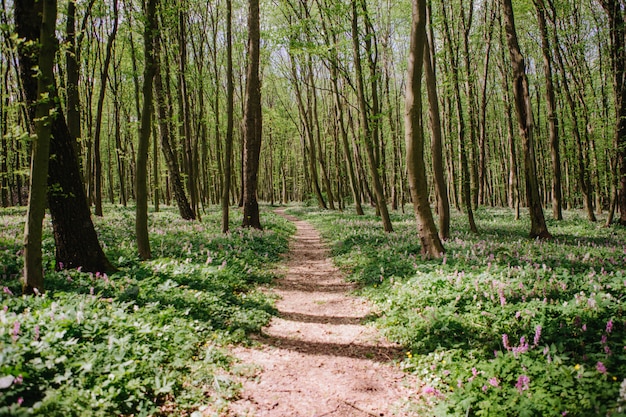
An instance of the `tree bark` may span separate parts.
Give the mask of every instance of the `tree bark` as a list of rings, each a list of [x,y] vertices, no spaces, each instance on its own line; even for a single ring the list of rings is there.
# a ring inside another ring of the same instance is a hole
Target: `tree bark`
[[[436,258],[443,256],[444,250],[435,225],[428,199],[428,189],[424,159],[424,142],[422,120],[422,100],[421,90],[422,64],[424,60],[424,52],[427,47],[425,26],[426,22],[426,0],[412,0],[412,17],[411,40],[408,63],[408,70],[406,91],[405,116],[408,178],[413,205],[417,221],[417,227],[421,242],[421,251],[423,255]]]
[[[229,196],[231,185],[232,170],[233,148],[234,114],[234,96],[233,73],[232,40],[232,0],[226,0],[226,41],[227,67],[226,71],[227,83],[227,98],[226,102],[227,108],[227,129],[225,137],[224,174],[221,199],[222,219],[222,232],[226,234],[229,230],[229,204],[230,200]]]
[[[562,202],[561,167],[559,143],[558,128],[558,119],[556,115],[556,100],[553,82],[552,65],[552,61],[550,53],[550,47],[546,24],[545,13],[545,5],[544,0],[534,0],[535,7],[537,14],[541,36],[541,47],[544,65],[544,72],[546,88],[546,96],[548,127],[549,131],[550,149],[553,175],[552,178],[552,209],[554,220],[562,220]]]
[[[361,127],[372,178],[376,200],[376,204],[381,216],[383,227],[386,232],[392,232],[393,229],[387,208],[383,187],[378,170],[378,166],[374,151],[374,147],[372,135],[369,126],[367,106],[365,95],[359,45],[358,26],[358,18],[356,0],[352,0],[352,27],[353,49],[355,61],[356,81],[360,115]]]
[[[54,94],[53,88],[54,74],[53,70],[55,53],[57,48],[57,42],[55,35],[57,8],[56,0],[44,0],[43,5],[40,36],[40,47],[38,60],[37,97],[35,104],[35,126],[36,140],[33,141],[31,151],[30,188],[27,217],[24,234],[24,277],[22,290],[24,294],[43,293],[44,289],[44,277],[42,261],[42,244],[43,222],[46,206],[48,163],[50,151],[50,142],[52,119],[57,116],[52,113],[54,106],[53,98]]]
[[[441,240],[447,240],[450,236],[450,209],[446,183],[444,173],[442,135],[436,74],[435,69],[435,63],[433,59],[434,41],[434,37],[432,27],[426,32],[427,40],[424,45],[424,68],[428,98],[431,135],[431,150],[433,161],[433,174],[437,203],[437,210],[439,221],[439,236]],[[430,26],[431,18],[430,7],[426,6],[427,22]]]
[[[68,129],[62,109],[59,104],[57,88],[52,80],[51,99],[56,104],[54,111],[56,115],[51,122],[52,137],[50,143],[50,156],[48,170],[48,204],[51,214],[56,253],[56,269],[83,267],[82,270],[90,272],[108,272],[115,271],[115,267],[107,259],[101,247],[92,222],[79,168],[77,156],[75,152],[74,141]],[[35,119],[33,103],[37,101],[37,80],[32,76],[33,69],[37,63],[37,52],[27,47],[31,43],[35,45],[39,42],[42,3],[34,0],[15,1],[15,15],[16,29],[18,36],[32,42],[23,42],[18,50],[20,73],[20,77],[29,109],[28,115],[32,124]]]
[[[534,137],[533,120],[529,89],[525,66],[525,62],[520,50],[516,31],[511,0],[501,0],[502,10],[509,49],[513,70],[513,86],[516,111],[523,147],[527,202],[528,202],[531,221],[530,238],[536,238],[547,239],[552,237],[548,230],[546,225],[538,187],[536,163],[534,148]]]
[[[148,230],[148,192],[147,187],[148,175],[147,168],[153,108],[153,82],[156,71],[155,58],[154,38],[157,30],[156,10],[158,0],[147,0],[145,8],[144,47],[144,56],[145,61],[143,75],[144,75],[142,91],[143,97],[143,107],[141,113],[141,125],[136,160],[136,220],[135,229],[139,256],[143,260],[151,259],[151,254]]]
[[[118,25],[118,2],[115,0],[113,2],[113,27],[109,35],[108,34],[104,61],[100,76],[100,85],[97,105],[96,118],[93,147],[94,157],[94,190],[95,216],[103,216],[102,201],[102,167],[100,147],[101,129],[103,114],[103,109],[109,70],[113,47],[113,43],[116,36]]]
[[[599,0],[599,2],[605,10],[608,18],[611,43],[610,51],[613,74],[613,85],[615,100],[616,123],[614,144],[617,158],[617,167],[619,186],[618,204],[620,212],[620,216],[618,222],[623,225],[626,225],[626,78],[626,29],[622,2],[618,0]]]
[[[243,163],[243,217],[242,226],[261,229],[259,210],[257,199],[258,175],[260,153],[262,137],[261,85],[259,70],[260,62],[260,21],[259,0],[249,0],[248,27],[248,63],[246,83],[245,119],[244,132]]]
[[[158,117],[161,148],[165,159],[173,192],[181,217],[186,220],[195,220],[195,214],[189,203],[180,174],[178,163],[175,153],[172,148],[170,141],[171,132],[168,115],[169,111],[162,80],[160,62],[160,39],[158,34],[154,38],[154,63],[155,67],[154,86]]]

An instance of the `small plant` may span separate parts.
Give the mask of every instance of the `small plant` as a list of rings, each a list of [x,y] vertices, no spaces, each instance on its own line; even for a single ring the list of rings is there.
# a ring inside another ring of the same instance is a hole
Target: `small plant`
[[[289,223],[268,212],[264,220],[268,226],[264,232],[236,229],[226,237],[219,232],[219,214],[218,210],[205,214],[203,223],[182,221],[171,208],[151,215],[151,235],[154,259],[141,263],[134,254],[132,213],[128,208],[110,208],[96,225],[108,255],[117,260],[120,271],[114,275],[84,273],[78,270],[52,271],[54,246],[49,230],[45,238],[46,294],[40,297],[21,297],[17,277],[22,266],[18,251],[24,217],[2,210],[2,259],[8,259],[2,281],[0,320],[0,416],[44,415],[48,416],[185,415],[208,405],[217,410],[236,395],[239,386],[228,377],[231,361],[222,345],[245,339],[247,334],[257,331],[270,320],[273,309],[270,300],[254,287],[271,281],[273,265],[287,249],[287,241],[294,228]]]
[[[423,415],[450,416],[623,416],[626,402],[622,387],[626,371],[626,318],[623,311],[623,301],[626,296],[626,230],[599,227],[568,211],[565,221],[550,223],[550,230],[557,237],[552,241],[534,241],[526,238],[527,223],[515,220],[507,209],[480,209],[476,214],[482,234],[475,236],[469,232],[462,217],[453,217],[453,237],[445,243],[447,256],[437,261],[421,259],[413,216],[397,216],[394,220],[395,233],[384,234],[376,217],[339,214],[308,209],[291,210],[315,223],[332,246],[336,263],[349,273],[349,278],[362,284],[361,292],[374,300],[380,313],[377,323],[388,337],[407,347],[404,369],[418,375],[425,385],[420,388],[421,395],[414,405]]]

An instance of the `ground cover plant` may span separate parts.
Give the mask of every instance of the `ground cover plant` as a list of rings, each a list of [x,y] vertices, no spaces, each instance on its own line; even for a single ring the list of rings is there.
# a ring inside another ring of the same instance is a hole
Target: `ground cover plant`
[[[44,259],[47,293],[40,297],[21,297],[18,279],[22,268],[21,248],[24,214],[23,209],[0,209],[0,301],[0,416],[27,416],[192,415],[209,406],[217,412],[229,398],[237,394],[237,386],[226,375],[236,372],[224,346],[228,342],[245,340],[247,334],[257,330],[268,322],[273,311],[272,301],[256,289],[258,284],[270,282],[274,278],[273,267],[287,249],[288,238],[294,226],[265,209],[263,219],[267,231],[243,230],[235,227],[242,219],[235,216],[229,236],[220,234],[220,211],[211,209],[203,215],[203,222],[188,222],[179,219],[176,211],[169,208],[149,215],[153,260],[139,262],[133,240],[134,212],[132,208],[108,207],[102,219],[95,218],[96,226],[108,256],[120,268],[116,274],[88,274],[75,270],[53,271],[54,243],[49,229],[44,238]]]
[[[446,255],[442,260],[422,260],[413,215],[394,214],[395,233],[385,234],[378,219],[371,214],[359,217],[351,214],[300,208],[290,211],[316,224],[330,244],[335,262],[348,272],[350,278],[362,284],[362,293],[374,300],[380,313],[376,321],[389,338],[406,346],[405,370],[419,375],[424,384],[414,407],[424,415],[450,416],[557,416],[626,415],[626,318],[622,307],[626,292],[626,230],[618,227],[605,228],[584,219],[581,212],[567,212],[563,221],[549,221],[549,228],[556,238],[550,241],[536,241],[527,239],[528,223],[524,220],[515,221],[510,210],[480,208],[476,214],[480,235],[470,234],[461,215],[453,218],[451,239],[445,243]]]

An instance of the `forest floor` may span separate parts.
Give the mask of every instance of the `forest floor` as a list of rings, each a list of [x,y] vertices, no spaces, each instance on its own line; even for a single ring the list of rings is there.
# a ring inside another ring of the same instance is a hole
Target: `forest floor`
[[[230,416],[289,417],[392,416],[410,416],[403,409],[409,398],[417,393],[419,385],[403,372],[398,366],[403,353],[399,347],[390,343],[371,325],[366,324],[373,308],[364,300],[350,294],[355,288],[332,263],[327,248],[311,224],[279,211],[278,212],[296,225],[297,231],[291,243],[284,275],[270,290],[278,299],[276,305],[279,313],[255,340],[253,347],[236,347],[233,353],[243,366],[249,366],[251,370],[242,382],[243,390],[239,399],[230,405]]]

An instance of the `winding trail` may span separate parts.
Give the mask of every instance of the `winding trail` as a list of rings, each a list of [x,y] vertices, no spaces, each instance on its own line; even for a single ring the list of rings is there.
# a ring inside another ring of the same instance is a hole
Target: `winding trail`
[[[285,214],[281,209],[276,211],[297,225],[297,232],[291,244],[284,277],[278,281],[271,291],[278,296],[277,306],[279,313],[257,338],[257,347],[236,347],[233,353],[244,364],[254,364],[259,372],[243,381],[243,392],[241,398],[230,406],[229,416],[280,417],[312,417],[411,416],[401,408],[417,389],[415,381],[409,382],[394,360],[401,357],[402,352],[383,338],[374,327],[362,324],[372,308],[362,299],[349,295],[354,285],[345,281],[341,273],[333,266],[319,234],[309,223]]]

